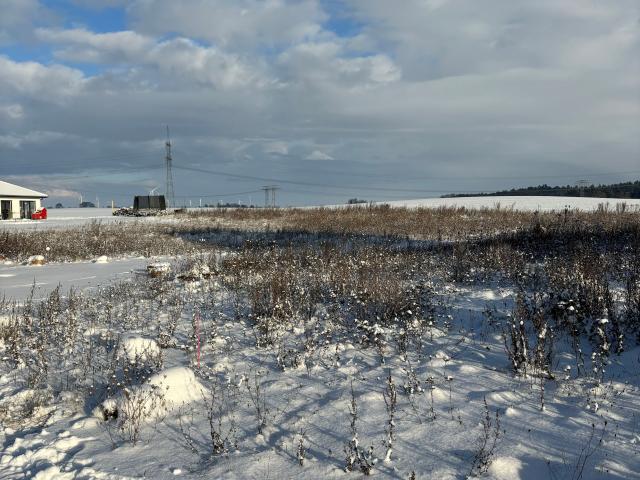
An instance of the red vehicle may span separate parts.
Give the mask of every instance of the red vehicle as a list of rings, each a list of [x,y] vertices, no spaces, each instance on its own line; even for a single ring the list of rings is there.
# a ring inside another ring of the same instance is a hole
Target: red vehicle
[[[31,214],[31,219],[33,220],[43,220],[47,219],[47,209],[44,207]]]

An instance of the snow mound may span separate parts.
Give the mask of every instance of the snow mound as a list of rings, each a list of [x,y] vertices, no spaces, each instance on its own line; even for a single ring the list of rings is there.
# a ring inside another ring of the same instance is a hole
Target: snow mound
[[[187,367],[173,367],[162,371],[150,377],[148,381],[149,384],[160,389],[163,393],[164,400],[175,406],[185,403],[188,403],[201,400],[206,389],[202,384],[195,376],[194,371]]]
[[[174,367],[162,371],[152,376],[144,384],[124,389],[116,396],[105,400],[93,410],[93,416],[105,421],[123,416],[127,418],[142,418],[148,422],[164,416],[169,412],[183,405],[202,400],[206,389],[196,377],[193,371],[187,367]]]
[[[129,360],[129,362],[134,363],[138,361],[153,361],[158,359],[161,353],[160,348],[156,340],[144,337],[134,334],[126,334],[121,337],[118,353],[118,358],[124,358]]]
[[[43,265],[47,262],[46,261],[43,255],[32,255],[34,256],[30,256],[27,260],[27,265],[39,266]]]
[[[504,457],[499,457],[494,460],[489,468],[489,472],[495,480],[518,480],[521,478],[520,473],[522,466],[521,461],[516,458],[506,456]]]
[[[105,264],[108,263],[109,260],[107,256],[105,255],[101,255],[103,256],[100,256],[95,259],[94,259],[93,263],[101,264]]]

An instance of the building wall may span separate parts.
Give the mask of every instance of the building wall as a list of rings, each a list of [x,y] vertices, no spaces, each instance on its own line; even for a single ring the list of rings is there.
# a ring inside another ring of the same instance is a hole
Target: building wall
[[[0,196],[0,206],[2,200],[7,200],[11,201],[10,219],[20,219],[20,201],[36,201],[35,206],[36,204],[35,210],[39,210],[42,206],[41,199],[39,198],[18,198],[4,197]]]

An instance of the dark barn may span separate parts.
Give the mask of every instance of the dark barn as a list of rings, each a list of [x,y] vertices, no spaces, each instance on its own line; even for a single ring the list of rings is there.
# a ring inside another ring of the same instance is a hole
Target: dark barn
[[[135,196],[133,205],[134,211],[143,210],[166,210],[166,203],[164,195],[156,195],[152,196]]]

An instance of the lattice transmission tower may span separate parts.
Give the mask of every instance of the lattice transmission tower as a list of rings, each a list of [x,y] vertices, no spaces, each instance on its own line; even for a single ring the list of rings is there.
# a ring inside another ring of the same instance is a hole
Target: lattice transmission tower
[[[169,127],[167,124],[166,130],[167,136],[165,146],[165,152],[166,150],[165,159],[166,175],[165,194],[165,198],[168,209],[169,208],[175,207],[174,200],[174,190],[172,172],[172,164],[171,145],[169,133]]]
[[[275,208],[276,206],[276,191],[280,189],[280,187],[276,185],[268,185],[261,188],[265,193],[265,207],[268,208],[268,207]]]

